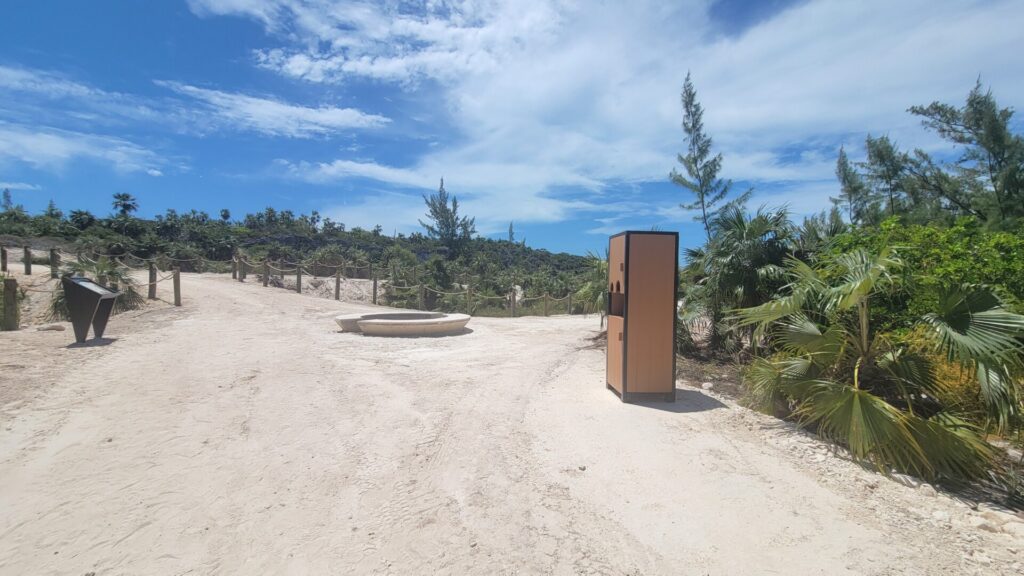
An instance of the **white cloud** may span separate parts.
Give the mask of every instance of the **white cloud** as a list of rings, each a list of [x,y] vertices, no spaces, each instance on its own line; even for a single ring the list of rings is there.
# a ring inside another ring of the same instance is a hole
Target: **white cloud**
[[[121,138],[47,128],[43,129],[0,123],[0,162],[6,159],[22,162],[36,168],[60,169],[72,160],[83,159],[102,162],[110,165],[117,170],[125,172],[136,172],[149,170],[156,166],[164,164],[164,160],[148,149]]]
[[[203,134],[227,128],[257,132],[265,135],[301,138],[334,134],[340,131],[377,128],[390,123],[388,118],[354,109],[330,106],[308,107],[288,103],[277,99],[203,88],[172,81],[155,81],[157,85],[171,90],[176,96],[143,98],[135,95],[107,91],[68,78],[52,71],[0,66],[0,94],[7,98],[6,116],[24,124],[44,122],[68,128],[80,128],[84,131],[92,131],[99,125],[114,129],[144,125],[161,126],[176,132]]]
[[[133,95],[108,91],[74,80],[53,71],[0,66],[0,96],[6,102],[2,114],[10,119],[26,124],[38,124],[45,123],[58,124],[67,129],[80,128],[84,131],[94,131],[98,125],[122,127],[141,122],[163,124],[178,127],[188,123],[186,111],[174,102],[144,99]]]
[[[338,222],[344,222],[348,228],[361,227],[368,230],[377,225],[381,226],[386,234],[392,234],[396,232],[407,233],[421,229],[418,225],[418,220],[424,217],[424,203],[421,196],[385,191],[364,196],[351,203],[345,203],[326,207],[322,212],[323,216],[329,217]]]
[[[563,199],[561,188],[582,186],[596,193],[593,203],[608,202],[601,195],[630,182],[664,182],[683,144],[679,91],[687,70],[692,71],[705,114],[706,127],[725,156],[724,177],[771,184],[751,203],[788,202],[793,206],[826,207],[838,144],[857,146],[866,133],[889,134],[905,147],[943,148],[905,109],[934,100],[960,103],[978,75],[992,85],[1003,106],[1020,105],[1024,77],[1016,73],[1023,5],[1018,1],[865,1],[811,0],[799,3],[731,37],[709,18],[708,1],[589,4],[557,0],[467,1],[383,4],[350,2],[341,5],[299,0],[190,0],[199,14],[244,15],[258,20],[279,44],[256,52],[256,65],[311,83],[383,82],[410,93],[439,90],[455,136],[453,144],[424,151],[407,164],[394,167],[355,157],[319,162],[294,161],[290,175],[315,183],[367,177],[396,187],[425,188],[442,175],[465,192],[466,204],[502,216],[507,209],[548,221],[592,209],[590,204]],[[542,208],[530,211],[520,206],[536,201]]]
[[[239,129],[250,130],[269,135],[302,138],[333,133],[341,130],[374,128],[387,124],[389,119],[350,108],[324,107],[314,108],[294,105],[270,98],[262,98],[241,94],[201,88],[176,82],[157,80],[157,84],[199,101],[212,116],[215,123],[223,122]]]
[[[102,92],[83,84],[69,80],[57,74],[50,72],[4,66],[0,66],[0,89],[33,93],[53,98],[68,97],[92,97],[104,94]]]
[[[471,170],[463,170],[453,178],[445,178],[446,189],[458,198],[466,213],[478,218],[478,230],[485,234],[496,231],[510,220],[540,222],[557,222],[565,219],[574,211],[584,209],[599,209],[594,203],[560,198],[544,193],[543,188],[549,182],[562,180],[565,185],[594,186],[596,182],[579,179],[570,174],[563,175],[543,174],[528,166],[490,165],[474,164]],[[414,169],[395,168],[370,161],[337,160],[329,163],[292,163],[285,160],[275,162],[275,170],[280,169],[285,176],[317,184],[330,184],[354,178],[360,178],[426,193],[436,191],[444,174],[439,165],[422,166]],[[400,201],[414,206],[403,206],[401,210],[389,212],[389,218],[398,213],[414,212],[421,218],[424,209],[421,196],[406,194],[385,195],[390,206]],[[416,229],[415,218],[397,226],[401,232]],[[363,225],[377,224],[371,218],[358,222]],[[523,182],[533,182],[527,186],[519,187]]]
[[[27,191],[34,191],[39,190],[42,188],[37,185],[21,182],[0,182],[0,189],[18,190]]]

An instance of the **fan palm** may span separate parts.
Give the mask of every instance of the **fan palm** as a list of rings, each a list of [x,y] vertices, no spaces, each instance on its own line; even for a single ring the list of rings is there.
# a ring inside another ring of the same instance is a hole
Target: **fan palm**
[[[582,304],[584,313],[598,312],[600,316],[600,326],[604,327],[606,307],[608,272],[608,259],[607,250],[604,259],[592,251],[587,254],[588,264],[583,284],[575,293],[576,300]]]
[[[933,479],[981,479],[995,467],[996,453],[977,429],[949,413],[938,399],[944,396],[944,383],[937,377],[929,357],[902,343],[897,335],[872,330],[871,300],[902,283],[903,262],[892,249],[875,255],[859,250],[835,256],[817,269],[794,259],[786,264],[787,285],[780,296],[762,305],[736,310],[735,317],[741,325],[753,326],[770,336],[779,353],[772,358],[755,360],[745,376],[754,400],[765,407],[787,402],[798,422],[814,427],[826,438],[846,445],[855,458]],[[983,403],[999,430],[1021,409],[1017,379],[1024,355],[1019,338],[1024,335],[1024,317],[1008,311],[997,294],[985,285],[964,285],[939,288],[938,309],[920,319],[918,323],[938,351],[976,377]]]
[[[725,309],[756,306],[770,298],[781,285],[782,265],[790,249],[792,229],[785,209],[767,210],[761,207],[752,215],[747,215],[740,207],[730,205],[722,210],[712,222],[713,237],[704,248],[686,250],[688,264],[686,272],[697,280],[698,287],[687,291],[687,309],[703,309],[708,316],[708,338],[712,350],[722,346],[722,334],[726,328],[722,324]]]

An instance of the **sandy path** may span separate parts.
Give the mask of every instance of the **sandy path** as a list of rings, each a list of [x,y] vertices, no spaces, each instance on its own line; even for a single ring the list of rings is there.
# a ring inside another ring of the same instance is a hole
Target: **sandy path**
[[[317,299],[209,275],[184,275],[184,308],[161,307],[113,319],[106,347],[66,348],[71,331],[1,333],[0,480],[0,574],[268,574],[302,573],[458,574],[1013,574],[1024,554],[1019,537],[971,528],[981,513],[941,495],[904,487],[828,454],[815,440],[698,390],[683,389],[676,405],[624,406],[603,386],[604,352],[584,347],[597,325],[594,318],[473,319],[471,334],[439,339],[376,339],[334,332],[331,316],[368,307]],[[1017,522],[1005,513],[994,520],[1009,528]]]

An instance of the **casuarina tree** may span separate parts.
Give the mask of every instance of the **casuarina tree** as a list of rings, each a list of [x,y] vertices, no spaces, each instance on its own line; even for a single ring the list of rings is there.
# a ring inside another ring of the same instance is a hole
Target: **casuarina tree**
[[[718,211],[715,207],[726,198],[733,182],[719,178],[723,158],[720,153],[712,156],[712,138],[704,132],[703,119],[703,108],[699,102],[689,72],[685,80],[681,97],[684,115],[682,126],[687,138],[687,153],[677,155],[678,160],[685,170],[685,175],[674,168],[670,174],[671,181],[693,193],[696,199],[691,203],[679,205],[685,210],[700,210],[695,220],[702,222],[709,242],[712,236],[711,223]],[[749,190],[726,204],[741,205],[750,197],[751,191]]]
[[[424,195],[424,200],[428,209],[427,215],[429,222],[419,221],[426,231],[428,236],[438,240],[449,249],[449,256],[457,256],[465,245],[476,232],[474,218],[459,216],[458,211],[459,206],[457,198],[452,196],[449,205],[449,196],[444,186],[444,182],[442,177],[438,192],[429,196]]]

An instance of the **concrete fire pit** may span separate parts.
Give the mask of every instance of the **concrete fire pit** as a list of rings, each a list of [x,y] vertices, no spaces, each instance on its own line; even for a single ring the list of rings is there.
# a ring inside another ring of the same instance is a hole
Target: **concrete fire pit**
[[[438,335],[456,333],[463,330],[471,317],[465,314],[448,314],[437,312],[389,312],[385,313],[350,314],[337,316],[335,320],[344,332],[361,332],[366,335],[377,336],[415,336]]]

